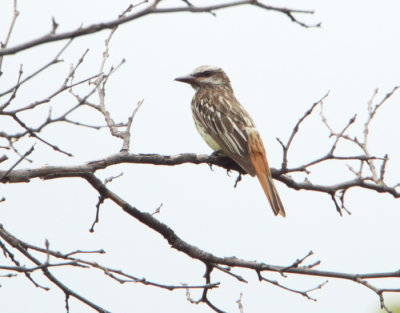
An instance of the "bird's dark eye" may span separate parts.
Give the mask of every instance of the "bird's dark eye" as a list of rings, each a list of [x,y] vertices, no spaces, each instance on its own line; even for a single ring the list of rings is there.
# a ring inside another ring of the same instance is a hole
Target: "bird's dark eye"
[[[201,76],[205,77],[209,77],[214,73],[211,71],[204,71]]]
[[[200,72],[193,75],[193,76],[198,77],[210,77],[213,73],[213,71],[203,71],[205,72]]]

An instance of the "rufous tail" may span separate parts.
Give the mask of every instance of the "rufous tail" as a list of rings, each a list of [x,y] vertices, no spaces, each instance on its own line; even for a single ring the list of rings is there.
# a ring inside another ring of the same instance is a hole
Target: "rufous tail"
[[[265,155],[259,152],[251,152],[250,156],[252,163],[256,171],[256,174],[260,182],[270,204],[273,211],[275,215],[281,214],[284,218],[286,215],[284,208],[279,196],[272,178],[268,164]]]

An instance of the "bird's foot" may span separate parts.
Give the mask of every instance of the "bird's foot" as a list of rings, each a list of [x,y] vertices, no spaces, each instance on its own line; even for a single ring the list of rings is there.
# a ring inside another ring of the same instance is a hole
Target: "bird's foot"
[[[236,179],[234,186],[234,188],[236,188],[238,184],[242,179],[242,175],[239,171],[239,173]]]

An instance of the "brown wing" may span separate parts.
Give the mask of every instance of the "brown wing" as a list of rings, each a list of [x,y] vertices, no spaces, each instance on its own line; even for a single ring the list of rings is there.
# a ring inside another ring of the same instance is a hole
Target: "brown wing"
[[[248,173],[254,177],[256,173],[249,157],[250,150],[249,145],[248,128],[254,128],[254,124],[251,118],[233,95],[217,93],[205,92],[199,91],[193,100],[192,105],[192,109],[195,121],[221,147],[222,152],[231,158],[243,168]]]
[[[257,175],[260,182],[275,215],[280,214],[285,217],[285,211],[273,181],[268,163],[266,157],[266,153],[261,139],[250,116],[232,94],[214,93],[209,93],[199,91],[193,100],[192,105],[192,110],[197,126],[201,128],[201,132],[207,133],[221,148],[222,152],[231,158],[243,168],[248,173],[253,176]]]

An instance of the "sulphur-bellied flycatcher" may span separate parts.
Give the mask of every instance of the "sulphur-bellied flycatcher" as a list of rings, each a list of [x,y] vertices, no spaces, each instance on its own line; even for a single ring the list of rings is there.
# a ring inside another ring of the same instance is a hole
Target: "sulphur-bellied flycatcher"
[[[221,68],[210,66],[200,66],[188,75],[176,78],[175,80],[190,84],[196,91],[191,104],[193,116],[197,129],[205,141],[213,150],[221,152],[232,159],[245,171],[252,176],[257,176],[267,197],[275,215],[279,214],[285,217],[285,211],[274,184],[266,157],[266,152],[259,134],[252,119],[235,97],[228,77]]]

